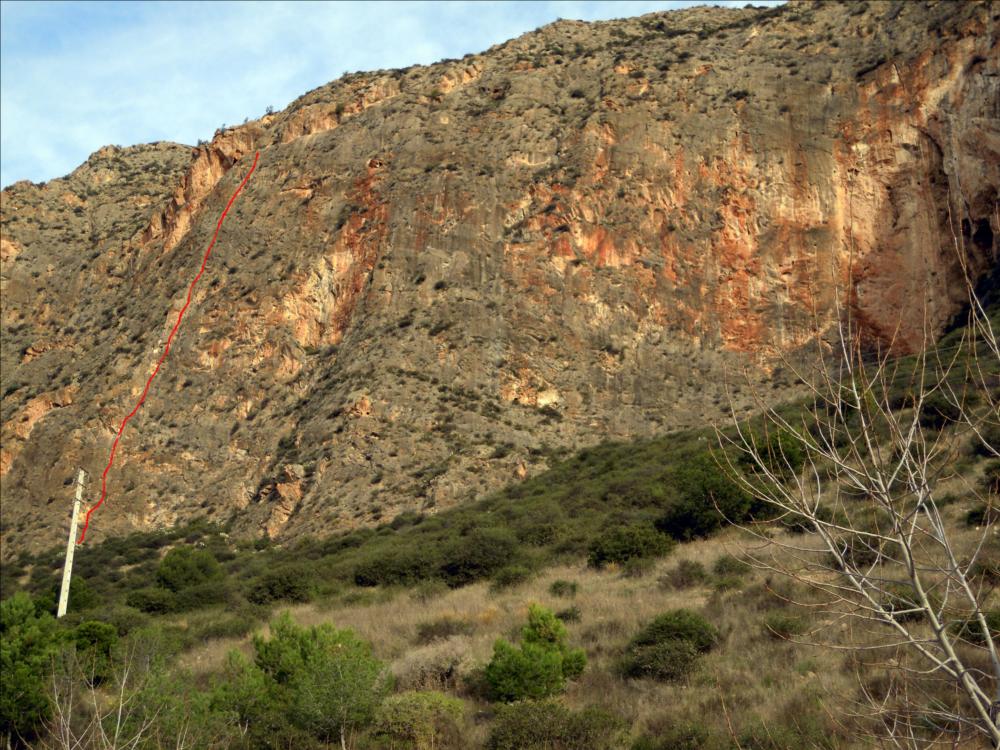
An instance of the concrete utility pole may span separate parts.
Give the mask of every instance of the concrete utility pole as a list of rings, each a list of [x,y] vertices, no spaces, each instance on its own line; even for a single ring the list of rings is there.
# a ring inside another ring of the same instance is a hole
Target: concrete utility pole
[[[82,499],[83,485],[86,474],[81,468],[78,473],[76,491],[68,540],[62,582],[57,612],[57,618],[64,616],[67,610],[70,588],[71,574],[77,534],[78,517]]]

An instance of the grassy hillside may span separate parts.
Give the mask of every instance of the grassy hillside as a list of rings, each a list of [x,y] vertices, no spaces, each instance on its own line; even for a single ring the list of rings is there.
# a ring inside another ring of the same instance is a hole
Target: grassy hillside
[[[393,676],[363,718],[350,725],[344,743],[354,747],[622,748],[853,748],[871,745],[857,733],[873,726],[849,715],[862,689],[889,679],[881,665],[886,651],[823,648],[877,643],[818,605],[810,588],[746,564],[748,550],[759,542],[727,521],[752,522],[760,533],[809,549],[817,540],[792,519],[774,519],[724,472],[716,433],[707,429],[674,433],[650,440],[599,445],[571,455],[550,455],[551,469],[478,502],[431,515],[404,514],[379,527],[283,545],[231,537],[225,528],[199,522],[168,531],[137,534],[78,549],[69,615],[54,625],[43,614],[53,610],[63,550],[23,556],[3,568],[5,639],[31,625],[76,652],[100,705],[114,695],[117,665],[140,652],[144,679],[130,688],[150,725],[144,747],[159,747],[184,730],[202,747],[323,747],[340,738],[300,704],[306,688],[268,671],[268,660],[325,639],[356,650],[358,663],[384,666]],[[985,526],[995,528],[995,507],[981,503],[997,493],[998,462],[987,457],[981,440],[1000,441],[993,431],[980,438],[949,416],[946,405],[931,399],[920,422],[956,447],[943,458],[935,491],[945,524],[961,553],[970,555]],[[534,673],[528,685],[552,677],[557,699],[510,704],[497,698],[497,639],[512,643],[511,664],[530,652],[532,603],[556,614],[546,635],[564,657],[582,648],[583,671]],[[988,533],[975,580],[997,621],[1000,541]],[[912,360],[902,360],[888,395],[902,413],[910,408]],[[709,635],[702,644],[663,632],[669,618],[693,618]],[[961,352],[948,381],[961,387],[970,374],[957,330],[942,343],[942,351]],[[980,364],[994,399],[1000,392],[997,363]],[[12,627],[17,591],[33,597],[17,628]],[[976,413],[992,408],[982,390],[969,389],[968,402]],[[813,413],[802,401],[781,410],[792,423]],[[56,686],[69,669],[64,659],[56,662]],[[274,624],[274,617],[285,610],[296,624]],[[38,742],[61,746],[41,729]],[[733,466],[749,472],[732,453]]]

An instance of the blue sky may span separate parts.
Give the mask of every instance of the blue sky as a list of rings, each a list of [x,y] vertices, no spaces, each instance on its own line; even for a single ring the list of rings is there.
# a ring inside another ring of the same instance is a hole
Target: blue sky
[[[635,0],[612,2],[205,2],[0,2],[0,186],[22,179],[42,181],[67,174],[101,146],[168,140],[192,144],[211,135],[218,126],[261,115],[269,104],[280,110],[298,96],[347,72],[423,64],[479,51],[559,18],[594,20],[622,17],[706,3]],[[742,7],[746,0],[712,3]]]

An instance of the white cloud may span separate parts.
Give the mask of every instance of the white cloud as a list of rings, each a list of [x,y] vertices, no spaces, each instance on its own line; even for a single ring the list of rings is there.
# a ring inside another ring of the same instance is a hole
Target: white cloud
[[[678,6],[676,2],[438,2],[111,3],[113,4],[2,2],[0,13],[0,185],[20,179],[44,180],[68,173],[100,146],[166,140],[190,143],[209,137],[217,126],[260,115],[268,104],[281,108],[296,97],[349,71],[401,67],[476,52],[561,17],[589,20],[630,16]]]

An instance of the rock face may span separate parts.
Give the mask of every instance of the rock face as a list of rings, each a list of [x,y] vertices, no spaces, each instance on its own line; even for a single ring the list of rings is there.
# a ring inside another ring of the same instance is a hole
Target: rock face
[[[908,351],[944,327],[965,301],[963,267],[976,276],[997,264],[1000,96],[996,7],[985,3],[871,2],[850,5],[793,3],[774,9],[694,9],[606,23],[560,21],[478,55],[412,69],[348,75],[293,102],[286,110],[223,132],[196,149],[173,144],[101,149],[70,176],[42,185],[19,183],[2,192],[2,496],[4,554],[62,541],[76,466],[85,467],[97,488],[115,428],[135,402],[166,338],[224,204],[259,149],[260,165],[229,217],[173,348],[143,408],[127,428],[88,539],[205,516],[234,523],[238,532],[288,537],[386,520],[405,508],[433,512],[540,469],[556,449],[704,423],[725,413],[727,378],[742,409],[741,369],[796,350],[846,310],[862,321],[868,335]]]

